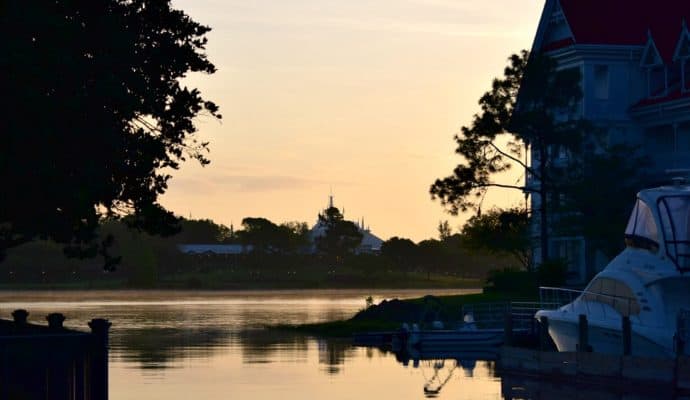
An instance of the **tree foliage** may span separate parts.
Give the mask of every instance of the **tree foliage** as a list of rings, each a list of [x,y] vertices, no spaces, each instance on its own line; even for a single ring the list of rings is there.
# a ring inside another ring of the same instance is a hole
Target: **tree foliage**
[[[413,269],[417,264],[419,258],[416,244],[412,240],[405,238],[394,237],[382,243],[381,248],[381,255],[389,259],[394,267],[399,270],[409,271]]]
[[[347,254],[352,253],[360,244],[363,238],[363,234],[359,230],[359,229],[353,222],[345,220],[343,214],[335,207],[329,207],[318,215],[318,224],[325,228],[323,235],[316,237],[315,242],[317,248],[319,252],[335,257],[336,259],[341,258]]]
[[[531,252],[531,243],[529,231],[530,220],[528,211],[518,208],[512,208],[507,210],[493,209],[485,213],[476,215],[470,218],[463,227],[462,232],[467,246],[476,249],[480,249],[499,254],[503,253],[512,255],[525,269],[530,270]]]
[[[567,203],[572,215],[582,218],[588,202],[594,199],[604,202],[610,201],[591,192],[592,178],[605,171],[599,171],[607,164],[622,172],[615,161],[621,151],[629,156],[637,151],[634,147],[622,144],[612,147],[603,142],[603,130],[582,117],[582,104],[581,75],[578,68],[558,69],[555,61],[547,56],[523,52],[510,57],[502,79],[495,79],[490,90],[479,99],[481,112],[474,116],[470,125],[461,128],[461,132],[454,137],[457,144],[456,152],[463,159],[450,176],[435,181],[430,190],[432,198],[437,198],[453,214],[470,209],[479,210],[485,191],[492,187],[514,189],[538,196],[540,207],[532,212],[540,218],[541,260],[548,260],[548,238],[555,226],[548,216],[556,209],[561,212]],[[516,166],[524,170],[528,177],[526,185],[497,181],[498,174]],[[590,190],[590,198],[576,196],[577,191]],[[508,138],[507,147],[500,146],[499,137]],[[621,189],[616,180],[605,184]],[[528,163],[524,157],[526,149],[532,156]],[[635,177],[637,171],[628,171]]]
[[[252,246],[254,251],[260,253],[294,253],[307,246],[309,241],[308,235],[309,231],[306,223],[294,222],[285,223],[278,225],[265,218],[257,217],[247,217],[242,220],[242,225],[243,229],[235,233],[242,244]]]
[[[201,114],[220,119],[217,105],[203,99],[197,89],[185,87],[179,80],[191,72],[213,73],[216,69],[204,53],[208,28],[194,21],[181,11],[172,9],[169,1],[147,0],[105,0],[77,1],[58,0],[49,2],[13,1],[3,3],[0,24],[3,40],[0,67],[4,97],[2,125],[3,145],[0,149],[0,177],[8,190],[0,198],[0,255],[8,248],[37,238],[50,239],[65,245],[68,255],[92,256],[99,252],[107,257],[108,240],[97,242],[96,229],[102,217],[117,218],[128,215],[128,226],[149,232],[168,234],[178,230],[177,219],[159,204],[158,197],[167,190],[171,169],[177,169],[186,159],[195,159],[203,165],[207,164],[208,143],[196,140],[194,118]]]

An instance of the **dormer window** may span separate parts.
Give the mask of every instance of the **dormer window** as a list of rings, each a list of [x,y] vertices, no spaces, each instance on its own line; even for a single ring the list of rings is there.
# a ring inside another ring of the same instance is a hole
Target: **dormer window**
[[[647,94],[649,98],[660,97],[667,95],[667,70],[663,63],[657,48],[652,38],[651,33],[648,33],[648,41],[643,52],[641,66],[647,71]]]
[[[684,19],[683,21],[682,30],[674,53],[673,60],[676,65],[677,63],[680,74],[681,92],[690,92],[690,34],[688,30]]]
[[[597,100],[609,100],[609,69],[608,65],[595,65],[593,73],[594,75],[594,95]]]

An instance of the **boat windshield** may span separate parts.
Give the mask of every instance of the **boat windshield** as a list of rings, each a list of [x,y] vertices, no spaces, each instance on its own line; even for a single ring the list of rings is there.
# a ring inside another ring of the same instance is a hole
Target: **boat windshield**
[[[625,232],[625,239],[628,246],[647,249],[653,252],[657,252],[659,247],[659,232],[650,207],[645,203],[638,199],[630,217]]]
[[[660,218],[668,257],[674,261],[679,270],[684,271],[690,270],[690,196],[668,196],[658,199],[659,206]]]

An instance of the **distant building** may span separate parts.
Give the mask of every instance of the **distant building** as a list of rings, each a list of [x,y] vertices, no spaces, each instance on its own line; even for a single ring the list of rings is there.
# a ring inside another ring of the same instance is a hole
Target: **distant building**
[[[582,81],[583,97],[581,103],[581,115],[605,131],[609,142],[639,144],[653,162],[653,171],[660,179],[666,170],[690,168],[690,34],[686,23],[690,20],[690,0],[546,0],[532,47],[532,54],[543,53],[554,59],[560,69],[579,68]],[[565,258],[569,261],[569,281],[574,284],[582,283],[607,262],[601,255],[594,254],[582,237],[554,237],[550,239],[549,253],[553,256]],[[532,196],[532,210],[540,210],[540,196]],[[534,248],[535,262],[539,263],[540,249]],[[538,155],[532,154],[533,166],[539,165]],[[538,247],[539,226],[533,226]],[[527,185],[538,187],[539,181],[528,180]],[[538,224],[538,217],[533,220]]]
[[[177,247],[180,252],[191,255],[234,255],[250,253],[252,250],[252,245],[230,244],[179,244]]]
[[[363,236],[362,241],[355,251],[358,254],[376,254],[380,252],[383,240],[371,232],[370,228],[364,224],[364,217],[360,221],[354,222]],[[315,244],[316,238],[325,235],[325,226],[317,220],[317,221],[310,231],[310,239],[312,243],[311,252],[316,252],[316,246]],[[332,194],[329,198],[329,203],[327,207],[328,208],[334,207],[333,197]]]

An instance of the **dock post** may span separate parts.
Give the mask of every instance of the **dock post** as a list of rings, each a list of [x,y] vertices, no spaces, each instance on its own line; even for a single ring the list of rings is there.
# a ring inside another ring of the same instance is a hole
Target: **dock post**
[[[629,316],[622,316],[622,325],[623,355],[627,356],[631,355],[631,333],[632,335],[631,328],[631,322]]]
[[[587,318],[585,314],[580,314],[578,322],[578,338],[579,338],[578,342],[577,351],[580,352],[586,352],[590,351],[588,341],[588,323]]]
[[[88,324],[92,331],[92,346],[89,357],[90,359],[89,365],[90,387],[89,393],[91,398],[95,398],[104,400],[108,400],[108,333],[111,323],[105,319],[93,319]]]
[[[510,311],[505,313],[504,320],[504,344],[510,347],[513,343],[513,327],[512,314]]]
[[[542,315],[539,319],[540,323],[539,330],[539,334],[540,350],[544,351],[549,348],[549,337],[548,328],[549,324],[548,317]]]

